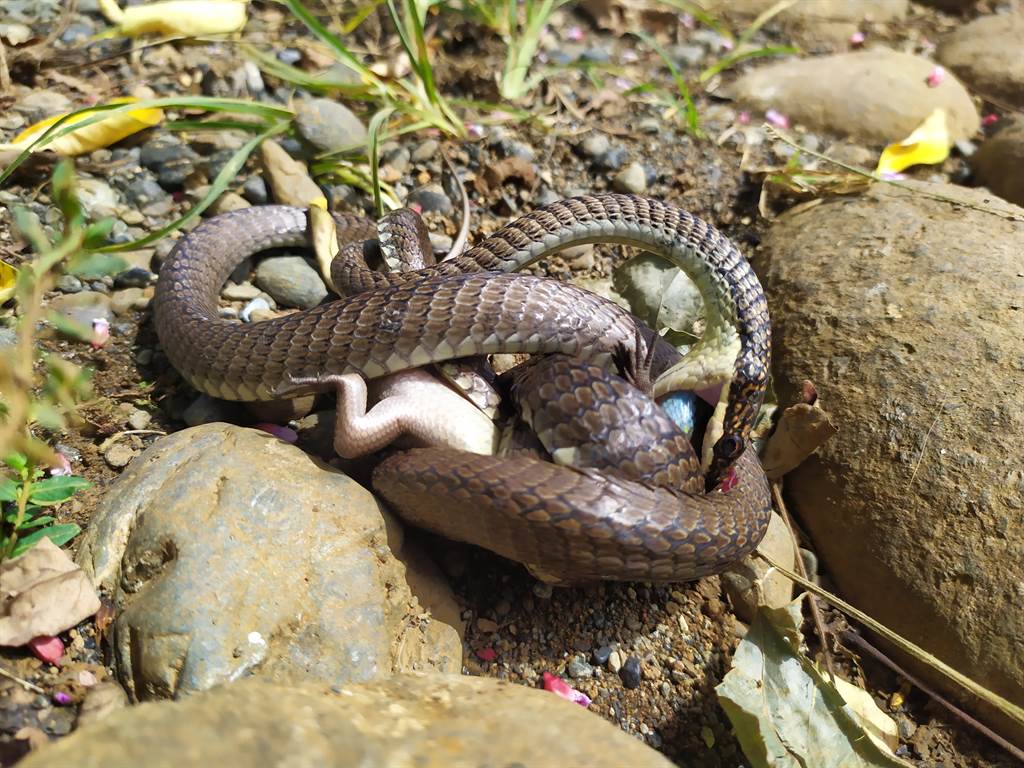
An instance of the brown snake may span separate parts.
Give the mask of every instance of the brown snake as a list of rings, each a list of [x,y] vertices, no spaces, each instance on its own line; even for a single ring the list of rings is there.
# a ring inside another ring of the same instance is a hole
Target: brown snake
[[[506,225],[458,258],[425,270],[385,277],[386,285],[282,318],[243,326],[217,316],[218,289],[238,262],[261,249],[306,244],[307,220],[303,210],[272,205],[231,212],[208,221],[184,238],[163,263],[154,304],[155,324],[163,346],[174,366],[197,388],[216,397],[235,400],[271,399],[294,378],[318,378],[353,372],[371,378],[445,360],[502,352],[557,353],[593,362],[581,391],[608,392],[603,370],[614,355],[648,363],[656,395],[681,387],[680,381],[704,385],[705,358],[726,354],[735,359],[722,436],[715,444],[706,494],[690,478],[689,491],[661,487],[605,471],[551,464],[524,457],[493,457],[436,448],[410,450],[389,458],[374,471],[374,486],[411,522],[487,548],[564,580],[621,579],[681,581],[720,571],[752,550],[763,536],[771,509],[767,483],[748,440],[767,382],[770,330],[765,299],[751,268],[732,243],[711,226],[673,206],[636,196],[601,194],[554,203]],[[706,298],[708,334],[680,366],[679,353],[624,309],[585,290],[551,279],[509,273],[566,247],[588,242],[615,242],[642,247],[665,257],[688,273]],[[374,238],[374,224],[362,219],[339,217],[346,240]]]

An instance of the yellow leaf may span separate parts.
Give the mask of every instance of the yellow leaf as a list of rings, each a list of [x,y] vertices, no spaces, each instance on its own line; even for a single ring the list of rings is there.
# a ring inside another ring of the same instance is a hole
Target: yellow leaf
[[[938,107],[903,141],[888,146],[882,151],[875,174],[897,173],[910,166],[920,164],[934,164],[942,162],[948,156],[952,141],[949,133],[945,111]]]
[[[109,20],[118,25],[118,32],[131,38],[147,34],[185,36],[196,36],[226,34],[241,31],[247,22],[246,0],[169,0],[121,9],[114,0],[100,0],[100,7]]]
[[[161,109],[141,109],[112,114],[103,119],[62,136],[39,148],[51,149],[62,155],[75,156],[108,146],[134,133],[158,124],[164,115]],[[65,115],[55,115],[38,122],[16,136],[11,146],[23,150]],[[81,122],[95,114],[96,110],[89,110],[78,115],[62,124],[62,127]],[[123,104],[136,102],[136,98],[126,97],[112,100],[109,104]]]
[[[13,296],[15,284],[17,276],[17,270],[12,266],[3,261],[0,261],[0,305],[8,300]]]

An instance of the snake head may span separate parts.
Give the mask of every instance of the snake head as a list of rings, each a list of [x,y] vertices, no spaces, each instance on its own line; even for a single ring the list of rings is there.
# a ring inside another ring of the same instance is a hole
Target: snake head
[[[734,463],[742,454],[746,447],[746,440],[739,435],[732,433],[726,433],[714,444],[712,461],[707,474],[707,487],[709,491],[725,481],[728,476]]]

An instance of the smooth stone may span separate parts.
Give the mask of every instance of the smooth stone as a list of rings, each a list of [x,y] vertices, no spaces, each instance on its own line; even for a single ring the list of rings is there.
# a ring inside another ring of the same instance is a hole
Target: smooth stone
[[[228,402],[213,398],[205,394],[201,394],[182,411],[182,419],[188,426],[193,427],[214,422],[229,421],[235,410]]]
[[[81,291],[76,293],[55,296],[49,300],[49,308],[58,313],[87,328],[91,327],[94,319],[105,320],[109,322],[113,320],[110,296],[96,291]]]
[[[266,183],[261,176],[255,175],[246,179],[242,187],[242,196],[253,205],[264,205],[270,200]]]
[[[323,192],[310,176],[305,165],[288,154],[282,143],[267,139],[260,145],[259,154],[265,178],[270,188],[274,201],[281,204],[307,207],[314,201],[325,198]]]
[[[260,289],[250,282],[246,281],[239,284],[229,283],[224,286],[221,291],[221,297],[228,301],[249,301],[256,298],[260,293]]]
[[[299,102],[296,108],[295,126],[302,137],[320,152],[332,152],[348,148],[364,146],[367,136],[367,131],[361,120],[346,107],[338,102],[324,98],[316,98]]]
[[[115,315],[122,316],[136,310],[142,310],[148,307],[154,294],[154,288],[139,288],[133,287],[113,291],[110,295],[110,306]]]
[[[125,442],[121,441],[115,443],[106,450],[103,455],[107,464],[116,469],[125,467],[137,456],[137,451]]]
[[[1024,251],[1024,211],[983,192],[951,185],[908,182],[911,192],[876,183],[861,195],[830,199],[813,208],[778,217],[763,242],[759,266],[772,310],[776,389],[780,402],[798,402],[803,380],[812,379],[840,432],[787,476],[786,494],[842,595],[865,612],[982,685],[1012,701],[1024,701],[1024,528],[1019,523],[1024,497],[1019,438],[1024,432],[1024,338],[1021,333],[1021,255]],[[1012,742],[1024,743],[1024,728],[971,701],[972,714],[984,718]],[[927,683],[943,688],[948,683],[934,671],[902,658]],[[962,207],[914,194],[917,189],[964,202]],[[1001,215],[970,209],[967,205],[997,210]]]
[[[1018,205],[1024,206],[1024,118],[1017,117],[1008,121],[997,133],[982,143],[972,158],[971,165],[975,180],[1002,198]]]
[[[129,415],[127,419],[127,423],[133,430],[143,430],[149,427],[152,417],[149,413],[140,409],[134,409]]]
[[[429,561],[405,543],[402,528],[374,497],[350,478],[267,433],[218,423],[182,431],[156,441],[114,482],[82,539],[77,561],[119,609],[112,631],[115,670],[133,700],[182,697],[241,677],[257,676],[281,682],[321,681],[333,685],[370,680],[402,671],[460,671],[461,663],[458,610],[451,593]]]
[[[620,169],[628,159],[628,152],[623,146],[612,146],[594,159],[593,166],[596,170],[603,171],[612,171]]]
[[[121,272],[114,276],[114,287],[119,288],[145,288],[155,281],[156,276],[145,267],[134,266]]]
[[[210,210],[212,215],[216,215],[242,209],[251,207],[251,204],[242,196],[234,192],[226,191],[213,203]]]
[[[334,685],[280,685],[257,680],[241,681],[176,702],[153,702],[115,712],[105,719],[24,758],[23,768],[50,768],[73,765],[77,768],[175,768],[186,765],[321,766],[372,768],[494,766],[506,767],[583,766],[590,768],[673,768],[670,760],[598,716],[545,691],[486,678],[451,675],[404,675],[381,681]]]
[[[76,276],[68,274],[61,274],[55,282],[55,286],[60,292],[68,294],[73,293],[77,293],[83,290],[82,282]]]
[[[632,312],[652,327],[667,327],[677,331],[692,332],[695,323],[703,317],[703,301],[695,284],[677,268],[659,257],[649,253],[640,253],[614,270],[613,275],[613,286],[616,292],[625,299]]]
[[[412,162],[420,164],[431,161],[436,158],[440,147],[439,141],[432,139],[428,139],[415,148],[411,153],[410,158]]]
[[[173,134],[158,134],[141,146],[139,160],[140,164],[155,173],[160,184],[165,187],[180,187],[194,171],[199,155],[189,146],[183,143],[179,137]]]
[[[606,134],[590,132],[578,145],[580,153],[585,157],[593,159],[598,157],[605,153],[610,147],[610,142]]]
[[[76,179],[75,192],[88,217],[93,220],[116,215],[120,206],[120,202],[116,191],[105,181],[90,177],[81,176]]]
[[[612,178],[611,183],[612,188],[616,191],[632,194],[642,194],[647,188],[647,175],[643,166],[640,163],[634,162],[628,165],[621,170]]]
[[[745,107],[762,111],[774,109],[784,113],[793,123],[800,123],[812,129],[881,145],[907,136],[938,107],[946,110],[951,138],[970,138],[980,128],[980,118],[969,93],[951,74],[938,87],[929,87],[926,81],[936,64],[928,59],[883,48],[866,51],[789,60],[760,66],[740,76],[737,80],[721,89],[721,94],[734,99]]]
[[[281,306],[308,309],[318,305],[327,295],[327,289],[318,273],[303,257],[297,256],[268,257],[259,263],[255,275],[255,283]]]
[[[57,114],[73,111],[75,107],[72,101],[66,96],[56,91],[50,90],[34,90],[23,98],[18,100],[11,108],[15,111],[24,114],[32,123]]]
[[[406,203],[419,205],[423,212],[437,212],[443,214],[449,214],[453,212],[454,208],[452,201],[439,185],[434,184],[419,188],[410,193]]]
[[[156,217],[163,216],[170,212],[173,207],[173,198],[160,185],[155,178],[147,174],[140,174],[124,189],[126,200],[129,204],[140,209],[144,215]]]
[[[1024,106],[1024,12],[985,15],[960,26],[940,41],[936,54],[937,59],[954,72],[979,96],[1004,101],[1019,108]]]
[[[629,656],[625,661],[619,671],[619,676],[623,684],[623,687],[629,690],[638,688],[641,682],[642,676],[642,672],[639,659],[633,656]]]

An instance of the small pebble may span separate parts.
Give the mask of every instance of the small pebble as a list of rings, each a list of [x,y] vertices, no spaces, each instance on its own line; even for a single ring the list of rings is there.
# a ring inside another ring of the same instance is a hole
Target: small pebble
[[[593,164],[595,169],[602,171],[611,171],[620,169],[625,164],[628,159],[628,153],[625,148],[618,146],[614,146],[609,148],[606,152],[595,158]]]
[[[135,430],[142,430],[147,429],[151,422],[152,416],[148,413],[140,409],[136,409],[128,417],[127,422],[130,427]]]
[[[567,671],[570,677],[574,679],[584,679],[591,678],[594,673],[593,667],[585,661],[578,659],[573,659],[567,666]]]
[[[498,624],[492,620],[484,618],[478,618],[476,622],[477,627],[481,632],[492,633],[497,632],[499,628]]]
[[[82,282],[78,278],[73,275],[68,274],[64,274],[59,276],[56,282],[56,288],[66,294],[77,293],[83,290]]]
[[[545,600],[550,599],[553,593],[553,585],[542,582],[536,582],[533,586],[533,594],[537,597]]]
[[[136,451],[123,441],[115,443],[104,452],[104,459],[112,468],[121,468],[127,466],[136,455]]]
[[[452,213],[454,209],[452,202],[439,185],[434,184],[414,190],[407,198],[407,204],[414,204],[419,206],[423,212],[438,212],[444,214]]]
[[[428,139],[420,144],[411,154],[411,158],[412,162],[421,164],[429,161],[435,158],[439,150],[440,145],[438,141],[433,139]]]
[[[611,185],[616,191],[634,194],[642,194],[647,188],[647,175],[645,170],[640,163],[634,162],[628,165],[616,174],[612,180]]]
[[[603,645],[593,651],[592,656],[592,660],[594,664],[601,666],[608,664],[612,651],[611,647],[607,645]]]
[[[261,290],[250,282],[246,281],[239,284],[228,283],[221,291],[221,297],[228,301],[250,301],[258,297]]]
[[[327,289],[317,271],[302,256],[283,256],[264,259],[257,268],[254,281],[281,306],[308,309],[318,305],[327,295]]]
[[[621,653],[613,649],[609,655],[607,665],[609,670],[614,673],[620,672],[623,666],[623,662]]]
[[[242,196],[247,200],[254,205],[263,205],[267,203],[269,199],[269,195],[266,183],[262,176],[251,176],[243,183],[242,190]]]
[[[641,680],[641,666],[638,658],[632,656],[627,658],[619,671],[619,675],[624,687],[631,690],[639,687]]]
[[[147,269],[140,267],[133,267],[116,275],[114,279],[114,288],[127,288],[131,287],[140,288],[144,288],[154,281],[156,276]]]

